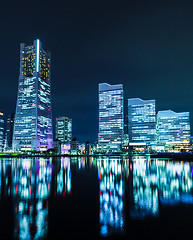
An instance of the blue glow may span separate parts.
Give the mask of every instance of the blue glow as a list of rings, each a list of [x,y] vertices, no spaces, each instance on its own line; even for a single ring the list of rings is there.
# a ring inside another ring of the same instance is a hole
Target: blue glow
[[[101,232],[100,232],[102,236],[107,236],[108,234],[108,229],[106,225],[105,225],[101,227]]]

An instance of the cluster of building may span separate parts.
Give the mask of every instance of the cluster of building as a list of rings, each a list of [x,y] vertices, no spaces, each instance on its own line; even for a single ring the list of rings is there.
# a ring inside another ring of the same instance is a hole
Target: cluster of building
[[[56,132],[55,134],[56,138],[53,142],[54,147],[55,151],[56,152],[60,154],[70,154],[75,155],[80,154],[84,154],[88,155],[92,153],[91,150],[91,144],[88,140],[86,143],[79,143],[79,141],[75,138],[72,139],[72,119],[67,117],[60,117],[56,118]]]
[[[32,151],[36,152],[45,151],[50,149],[54,149],[59,153],[80,153],[85,152],[85,145],[89,153],[90,144],[83,145],[79,144],[77,140],[72,138],[72,119],[65,117],[60,117],[56,119],[56,138],[53,142],[53,126],[52,117],[51,94],[51,87],[50,83],[51,77],[50,70],[51,64],[50,53],[42,48],[41,42],[37,39],[31,44],[20,43],[20,65],[16,111],[7,118],[6,131],[5,130],[5,117],[3,111],[0,111],[0,152],[13,152]]]
[[[53,129],[51,100],[50,69],[51,64],[50,53],[42,48],[41,42],[37,39],[31,44],[20,44],[20,67],[16,110],[15,114],[11,114],[7,119],[6,133],[4,135],[4,113],[0,110],[0,152],[10,152],[33,151],[38,152],[53,149],[60,154],[83,154],[116,152],[118,153],[132,151],[145,151],[149,150],[160,151],[170,150],[175,151],[191,149],[190,139],[190,116],[189,112],[177,113],[171,110],[159,111],[156,115],[156,105],[155,100],[143,100],[139,98],[134,98],[128,99],[128,104],[126,114],[124,114],[124,97],[122,84],[112,85],[105,83],[99,84],[99,127],[98,140],[96,144],[92,146],[89,141],[84,144],[80,144],[76,138],[72,138],[72,119],[67,117],[60,117],[56,118],[56,129],[55,140],[53,140]]]
[[[185,112],[177,113],[171,110],[159,111],[156,115],[156,104],[155,100],[143,100],[139,98],[134,98],[128,99],[127,113],[128,115],[127,124],[124,124],[124,110],[123,87],[121,84],[116,85],[112,85],[105,83],[99,84],[99,123],[98,146],[98,150],[106,152],[127,152],[128,150],[141,151],[151,150],[158,151],[177,151],[188,150],[191,148],[190,141],[190,112]]]

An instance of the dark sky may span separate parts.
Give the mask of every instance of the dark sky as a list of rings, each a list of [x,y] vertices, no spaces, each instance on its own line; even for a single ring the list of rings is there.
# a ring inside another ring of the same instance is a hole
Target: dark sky
[[[116,0],[92,0],[88,1],[84,0],[38,1],[1,1],[0,12],[0,49],[1,54],[0,61],[0,109],[4,110],[6,115],[15,111],[19,70],[19,46],[20,42],[31,43],[38,37],[41,41],[44,49],[50,51],[52,55],[52,66],[51,70],[53,121],[58,115],[71,117],[73,121],[73,136],[82,141],[89,140],[93,142],[97,139],[98,125],[98,83],[105,82],[112,84],[122,83],[124,87],[124,98],[139,97],[145,99],[156,99],[157,111],[169,109],[176,111],[188,111],[193,115],[193,8],[193,1],[166,0],[142,0]]]

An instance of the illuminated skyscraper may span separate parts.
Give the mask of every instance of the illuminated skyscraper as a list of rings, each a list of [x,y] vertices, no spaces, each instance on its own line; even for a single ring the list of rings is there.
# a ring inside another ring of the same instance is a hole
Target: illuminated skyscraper
[[[157,115],[157,143],[161,145],[170,144],[185,144],[189,143],[190,133],[190,116],[189,112],[185,112],[177,113],[173,111],[169,110],[165,110],[167,111],[159,111]]]
[[[1,110],[0,112],[0,152],[4,151],[3,150],[3,144],[4,130],[4,114]]]
[[[9,117],[8,115],[7,122],[6,130],[5,143],[5,150],[8,151],[12,149],[12,145],[13,135],[14,125],[15,113],[12,113]]]
[[[123,129],[124,125],[123,104],[123,84],[111,85],[107,83],[102,83],[100,84],[99,85],[99,130],[98,143],[101,150],[113,151],[115,152],[120,151],[121,146],[123,141]]]
[[[71,119],[67,117],[59,117],[57,118],[56,119],[56,139],[60,140],[62,144],[63,143],[70,143],[72,139],[72,119]]]
[[[156,143],[156,115],[155,104],[155,100],[143,100],[139,98],[130,98],[132,99],[128,99],[128,123],[129,143],[131,145],[155,145]]]
[[[37,150],[35,151],[45,150],[53,147],[52,119],[51,98],[50,73],[50,53],[44,50],[41,45],[41,43],[37,38],[32,45],[23,44],[25,43],[20,44],[20,70],[17,101],[14,127],[13,140],[13,151],[28,150]]]

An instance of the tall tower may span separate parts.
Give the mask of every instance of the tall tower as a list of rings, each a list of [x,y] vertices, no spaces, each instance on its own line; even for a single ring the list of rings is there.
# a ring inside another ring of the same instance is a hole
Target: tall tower
[[[36,39],[32,45],[21,43],[20,46],[20,70],[19,79],[17,100],[15,118],[13,138],[13,151],[30,150],[37,150],[35,151],[45,150],[53,147],[52,117],[51,100],[50,68],[50,53],[42,49],[41,43],[39,39]]]
[[[99,134],[98,139],[99,149],[104,150],[116,152],[120,151],[123,140],[124,115],[123,114],[123,84],[111,85],[107,83],[102,83],[100,84],[99,85]]]

